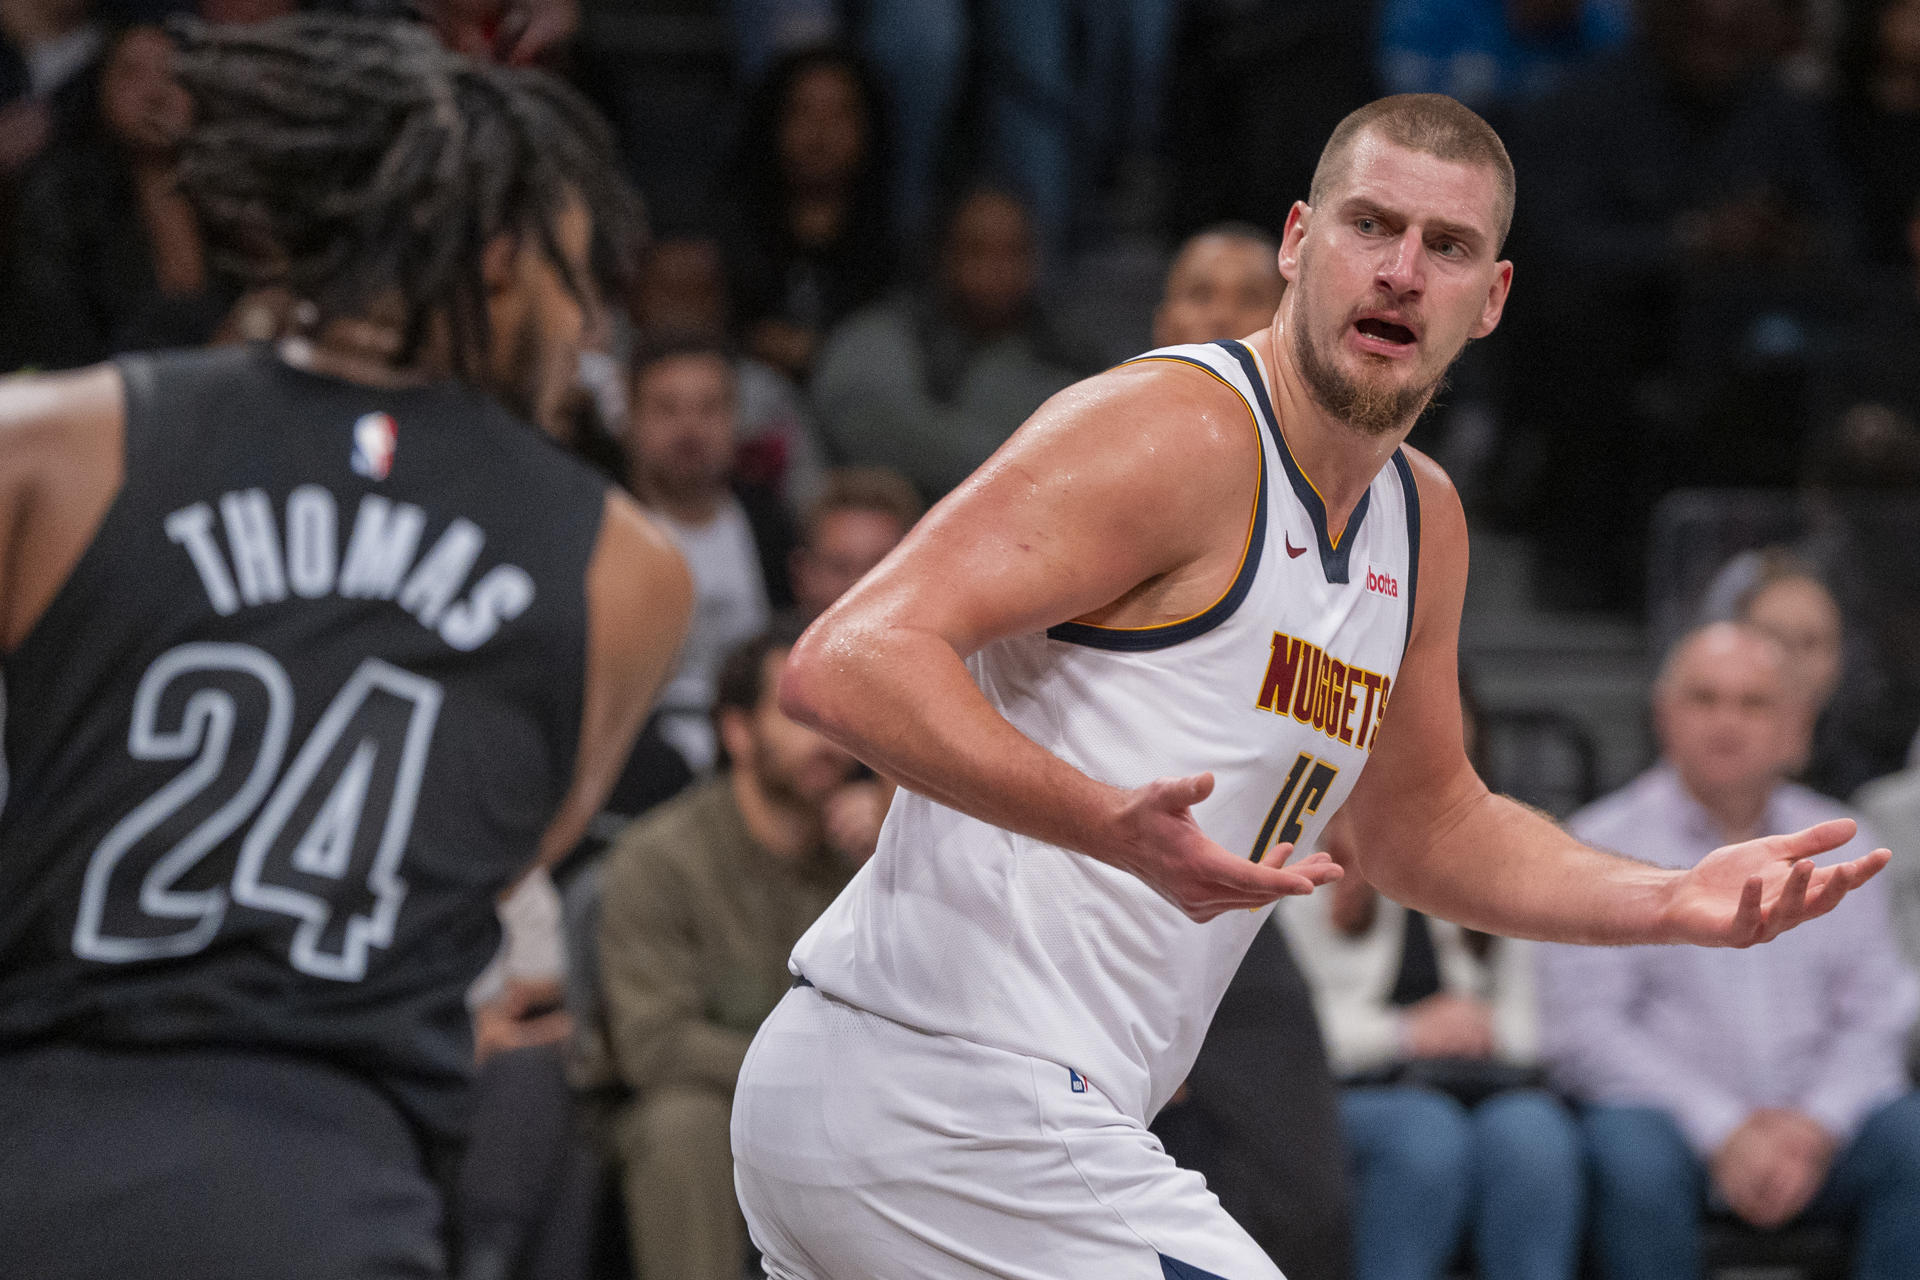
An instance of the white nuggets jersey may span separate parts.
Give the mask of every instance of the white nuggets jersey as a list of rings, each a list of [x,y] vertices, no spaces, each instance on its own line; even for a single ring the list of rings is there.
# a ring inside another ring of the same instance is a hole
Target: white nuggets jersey
[[[967,663],[985,696],[1018,730],[1089,775],[1121,788],[1211,770],[1217,785],[1193,814],[1205,834],[1229,850],[1254,859],[1281,841],[1307,852],[1351,790],[1368,757],[1409,638],[1418,567],[1419,507],[1412,473],[1401,452],[1376,476],[1337,543],[1329,538],[1322,500],[1286,450],[1253,354],[1237,341],[1156,350],[1139,360],[1184,363],[1234,390],[1260,443],[1261,477],[1240,570],[1224,594],[1205,611],[1172,624],[1127,630],[1074,623],[988,645]],[[1270,908],[1195,923],[1136,877],[1092,858],[997,828],[903,789],[892,804],[874,857],[795,948],[790,967],[829,996],[906,1025],[1058,1063],[1082,1075],[1124,1113],[1146,1123],[1184,1079],[1226,986]]]

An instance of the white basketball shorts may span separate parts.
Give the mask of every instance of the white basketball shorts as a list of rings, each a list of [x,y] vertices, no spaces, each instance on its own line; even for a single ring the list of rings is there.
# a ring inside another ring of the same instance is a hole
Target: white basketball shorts
[[[908,1028],[800,986],[789,993],[756,1035],[735,1093],[732,1126],[736,1186],[754,1242],[764,1252],[769,1280],[1282,1280],[1276,1266],[1222,1209],[1199,1175],[1176,1166],[1151,1132],[1113,1107],[1093,1083],[1062,1065]]]

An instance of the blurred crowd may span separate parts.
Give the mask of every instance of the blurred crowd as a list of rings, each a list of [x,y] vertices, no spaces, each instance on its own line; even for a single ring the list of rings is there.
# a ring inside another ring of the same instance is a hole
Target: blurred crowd
[[[1644,616],[1666,654],[1651,704],[1660,762],[1573,819],[1582,836],[1665,865],[1688,865],[1716,844],[1858,813],[1858,849],[1892,845],[1893,871],[1827,921],[1759,953],[1583,952],[1484,938],[1399,908],[1356,877],[1285,907],[1261,936],[1162,1132],[1295,1279],[1575,1276],[1587,1250],[1608,1278],[1699,1274],[1704,1223],[1839,1223],[1862,1278],[1920,1275],[1920,1112],[1909,1077],[1920,927],[1920,0],[532,0],[443,0],[420,10],[458,48],[552,67],[586,89],[612,121],[653,223],[636,272],[581,365],[571,444],[641,499],[683,551],[697,586],[688,644],[589,845],[502,905],[509,945],[471,995],[482,1080],[460,1199],[467,1276],[736,1278],[751,1266],[727,1157],[728,1099],[752,1033],[786,989],[789,947],[872,851],[891,785],[780,713],[772,689],[801,624],[830,606],[1052,393],[1149,345],[1239,337],[1267,323],[1282,293],[1272,241],[1334,122],[1380,92],[1444,91],[1481,110],[1507,138],[1519,175],[1513,302],[1502,330],[1471,349],[1414,439],[1451,469],[1478,525],[1519,537],[1537,554],[1543,604]],[[171,170],[191,106],[170,73],[169,17],[248,22],[299,7],[294,0],[0,0],[0,368],[68,369],[129,349],[273,337],[285,304],[246,293],[205,247]],[[1674,494],[1704,487],[1772,492],[1675,504]]]

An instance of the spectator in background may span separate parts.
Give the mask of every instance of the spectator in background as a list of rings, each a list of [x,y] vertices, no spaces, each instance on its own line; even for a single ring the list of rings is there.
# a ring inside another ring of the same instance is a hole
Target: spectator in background
[[[92,0],[7,0],[0,4],[0,182],[10,182],[43,149],[53,133],[56,117],[72,111],[75,92],[105,42],[101,26],[94,18]]]
[[[1920,736],[1915,736],[1905,769],[1870,782],[1854,794],[1852,802],[1895,853],[1887,872],[1895,933],[1910,967],[1920,967]],[[1908,1065],[1909,1075],[1920,1080],[1920,1023],[1916,1023],[1909,1038]]]
[[[1569,1280],[1577,1274],[1583,1199],[1580,1141],[1574,1121],[1557,1099],[1537,1086],[1538,1033],[1528,944],[1473,934],[1387,901],[1351,870],[1333,892],[1281,903],[1280,913],[1314,993],[1335,1074],[1343,1080],[1340,1101],[1354,1199],[1355,1280],[1442,1280],[1464,1239],[1471,1239],[1477,1274],[1487,1280]]]
[[[1452,96],[1484,114],[1541,96],[1557,86],[1571,67],[1625,43],[1632,28],[1631,0],[1387,0],[1381,11],[1377,70],[1385,93],[1435,92]]]
[[[820,614],[884,558],[918,520],[924,509],[911,483],[898,473],[882,468],[841,468],[828,472],[822,492],[807,509],[802,521],[800,542],[792,555],[791,572],[796,608],[808,621]]]
[[[109,44],[97,72],[97,100],[91,112],[48,146],[23,178],[15,237],[13,285],[10,302],[18,364],[47,369],[78,367],[123,350],[201,344],[210,337],[238,294],[213,280],[195,215],[174,182],[175,148],[191,122],[191,99],[172,74],[173,43],[158,27],[130,27]]]
[[[956,203],[940,237],[937,277],[931,289],[906,293],[853,315],[829,336],[812,389],[828,445],[845,464],[889,466],[908,476],[930,501],[939,498],[967,477],[1046,399],[1091,370],[1055,338],[1036,301],[1037,258],[1031,223],[1018,199],[991,187],[974,187]]]
[[[755,520],[729,486],[734,460],[736,397],[732,367],[723,348],[694,339],[641,352],[633,365],[627,433],[630,487],[677,545],[692,572],[695,590],[694,615],[675,670],[661,693],[658,715],[661,734],[697,775],[712,769],[718,754],[710,716],[715,679],[726,653],[766,628],[771,612],[768,578],[773,562],[784,560],[785,547],[771,537],[757,536]]]
[[[1539,450],[1541,482],[1527,519],[1551,549],[1541,584],[1554,604],[1626,608],[1640,604],[1646,514],[1661,492],[1688,484],[1789,484],[1797,477],[1804,415],[1796,375],[1814,314],[1851,282],[1834,272],[1858,240],[1845,180],[1816,108],[1787,94],[1778,81],[1779,0],[1642,0],[1636,11],[1637,37],[1517,117],[1510,135],[1514,159],[1535,193],[1516,219],[1514,255],[1561,282],[1509,328],[1509,417]]]
[[[1310,995],[1277,921],[1259,932],[1224,994],[1185,1085],[1152,1125],[1176,1163],[1201,1173],[1224,1206],[1292,1280],[1346,1280],[1350,1273],[1350,1228],[1336,1097]],[[1188,239],[1175,254],[1154,319],[1153,343],[1158,347],[1246,336],[1270,323],[1286,284],[1277,267],[1278,243],[1254,226],[1223,223]]]
[[[663,806],[627,832],[607,858],[600,918],[599,963],[612,1058],[632,1097],[616,1120],[635,1266],[645,1280],[740,1280],[748,1239],[733,1192],[729,1123],[733,1085],[755,1030],[791,985],[786,959],[793,945],[850,878],[854,864],[829,843],[824,807],[856,770],[854,758],[780,713],[775,690],[797,626],[755,638],[729,655],[720,675],[714,713],[729,765],[719,776]]]
[[[743,484],[768,493],[791,510],[801,509],[819,494],[826,468],[816,427],[798,389],[787,375],[752,355],[736,354],[733,359],[737,397],[736,475]],[[729,304],[720,242],[707,236],[676,235],[655,241],[641,258],[628,301],[635,341],[642,347],[686,340],[724,341],[729,328]],[[624,420],[624,412],[610,420]]]
[[[1587,1103],[1581,1115],[1589,1152],[1598,1257],[1605,1280],[1659,1280],[1701,1274],[1700,1218],[1715,1203],[1763,1230],[1803,1218],[1845,1221],[1855,1228],[1853,1275],[1861,1280],[1910,1277],[1920,1243],[1920,1095],[1911,1094],[1901,1059],[1919,996],[1889,927],[1886,884],[1869,884],[1820,922],[1754,950],[1542,948],[1542,1032],[1548,1059],[1560,1084]],[[1568,827],[1581,838],[1603,846],[1631,847],[1660,867],[1689,868],[1715,846],[1849,816],[1845,807],[1783,780],[1801,731],[1789,692],[1787,659],[1772,639],[1745,623],[1717,623],[1688,634],[1674,647],[1656,683],[1653,709],[1664,761],[1629,786],[1574,816]],[[1834,856],[1855,856],[1875,842],[1864,832]]]
[[[746,104],[738,149],[715,196],[735,324],[743,349],[799,382],[806,382],[822,336],[838,320],[883,293],[892,279],[894,246],[888,199],[888,150],[878,93],[868,68],[856,55],[834,46],[818,46],[793,52],[779,59]]]
[[[1863,249],[1872,261],[1898,267],[1909,264],[1908,230],[1920,193],[1920,0],[1865,0],[1852,6],[1850,22],[1842,46],[1833,138],[1847,164],[1863,217]]]
[[[1180,246],[1169,269],[1154,320],[1153,341],[1156,347],[1245,337],[1270,323],[1286,286],[1277,266],[1278,240],[1252,224],[1222,223],[1193,235]]]

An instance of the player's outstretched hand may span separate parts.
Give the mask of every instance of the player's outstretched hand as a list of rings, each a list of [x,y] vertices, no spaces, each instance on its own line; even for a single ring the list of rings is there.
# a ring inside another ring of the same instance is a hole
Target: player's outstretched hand
[[[1211,794],[1215,781],[1211,774],[1158,780],[1130,791],[1116,821],[1116,839],[1102,851],[1105,860],[1137,876],[1193,920],[1201,923],[1228,911],[1262,906],[1285,896],[1305,894],[1340,877],[1342,871],[1325,853],[1318,853],[1289,868],[1281,865],[1294,852],[1291,844],[1277,844],[1258,862],[1231,852],[1206,837],[1192,817],[1191,808]]]
[[[1719,848],[1671,883],[1662,913],[1664,940],[1710,946],[1745,947],[1770,940],[1786,930],[1831,911],[1850,892],[1884,868],[1892,855],[1884,848],[1835,866],[1816,867],[1809,859],[1839,847],[1854,837],[1857,825],[1850,819],[1833,819],[1792,834],[1765,837]]]

